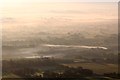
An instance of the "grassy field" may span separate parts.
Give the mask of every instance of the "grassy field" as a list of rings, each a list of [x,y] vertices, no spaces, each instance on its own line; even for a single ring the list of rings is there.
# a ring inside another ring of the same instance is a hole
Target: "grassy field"
[[[118,70],[118,65],[116,64],[106,64],[92,63],[71,63],[69,64],[63,64],[63,65],[71,67],[82,67],[86,69],[90,69],[94,71],[95,73],[99,74],[108,73],[117,72]]]

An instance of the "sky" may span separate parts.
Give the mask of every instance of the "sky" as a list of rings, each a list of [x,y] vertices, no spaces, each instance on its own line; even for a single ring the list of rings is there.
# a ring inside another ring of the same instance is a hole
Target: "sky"
[[[118,14],[118,7],[117,2],[79,2],[76,0],[76,2],[62,2],[62,0],[61,2],[51,1],[45,0],[43,3],[43,0],[4,0],[2,5],[1,6],[2,11],[1,12],[1,17],[0,21],[2,21],[3,25],[3,30],[12,31],[14,30],[19,31],[22,29],[24,29],[28,30],[27,26],[28,28],[28,25],[30,30],[31,26],[33,27],[38,27],[38,25],[40,30],[41,28],[41,31],[44,27],[42,26],[50,26],[54,28],[58,27],[59,26],[72,26],[77,25],[81,23],[83,24],[83,23],[87,24],[90,23],[90,25],[95,23],[93,22],[99,22],[103,21],[103,22],[107,20],[107,21],[112,20],[117,20]],[[49,29],[49,27],[48,27],[45,29]],[[60,0],[57,0],[57,1],[61,1]]]
[[[117,18],[117,3],[107,3],[109,2],[105,3],[106,2],[98,3],[92,3],[86,2],[88,3],[76,2],[78,3],[74,2],[70,2],[72,3],[66,2],[68,3],[61,2],[57,3],[59,2],[36,2],[38,1],[30,2],[34,0],[29,0],[29,2],[21,0],[22,1],[17,0],[19,1],[15,0],[17,1],[5,2],[6,5],[3,5],[2,8],[1,17],[6,18],[15,18],[20,19],[22,18],[27,19],[31,18],[32,19],[30,20],[35,19],[42,17],[55,17],[53,16],[62,17],[71,17],[72,19],[76,18],[85,19],[95,19],[99,18],[98,19],[102,18],[107,19],[112,19]]]

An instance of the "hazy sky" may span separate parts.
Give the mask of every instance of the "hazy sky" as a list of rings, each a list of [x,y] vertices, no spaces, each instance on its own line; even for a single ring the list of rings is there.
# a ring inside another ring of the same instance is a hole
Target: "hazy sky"
[[[66,3],[62,3],[64,2],[59,3],[53,2],[55,3],[46,2],[46,3],[34,1],[35,2],[28,2],[21,0],[21,3],[19,0],[15,2],[12,2],[12,1],[8,3],[6,2],[2,9],[2,16],[3,18],[7,18],[24,19],[32,20],[36,19],[36,20],[42,17],[42,18],[47,17],[59,17],[75,19],[95,19],[93,20],[100,19],[117,19],[117,3],[107,3],[109,2],[105,3],[106,2],[102,3],[94,3],[96,2],[92,3],[83,3],[79,2],[75,3],[76,2]]]
[[[48,2],[50,1],[44,0],[47,2],[42,2],[42,0],[4,0],[4,5],[2,5],[2,11],[1,13],[2,19],[1,19],[4,25],[3,26],[3,30],[6,30],[10,31],[10,29],[13,30],[26,29],[28,30],[24,25],[29,27],[29,29],[31,25],[32,26],[37,27],[39,24],[39,28],[44,28],[43,25],[54,27],[60,26],[64,26],[68,25],[72,26],[77,24],[77,25],[84,22],[84,23],[89,25],[88,22],[91,22],[91,24],[95,24],[92,22],[98,22],[103,21],[103,22],[107,20],[117,20],[118,14],[118,7],[117,2],[55,2],[55,0],[52,2]],[[46,28],[46,29],[50,30],[47,28]],[[5,29],[4,28],[5,26]],[[19,29],[18,28],[19,26]]]

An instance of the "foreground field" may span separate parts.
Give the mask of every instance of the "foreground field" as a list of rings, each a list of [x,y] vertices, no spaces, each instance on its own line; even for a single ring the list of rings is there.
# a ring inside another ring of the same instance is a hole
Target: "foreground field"
[[[92,63],[70,63],[68,64],[63,64],[64,66],[75,67],[75,68],[79,67],[83,67],[87,69],[94,70],[92,71],[98,74],[109,73],[117,72],[118,70],[118,65],[116,64],[106,64]]]
[[[118,66],[117,68],[117,64],[102,64],[93,62],[89,63],[91,62],[87,62],[81,63],[83,62],[77,62],[77,63],[73,61],[64,59],[63,61],[63,59],[47,58],[37,58],[33,59],[27,59],[7,60],[3,60],[3,72],[2,77],[5,78],[84,78],[88,80],[99,80],[95,78],[97,78],[104,80],[112,80],[119,79],[117,72]],[[110,78],[108,79],[102,79],[104,78]]]

